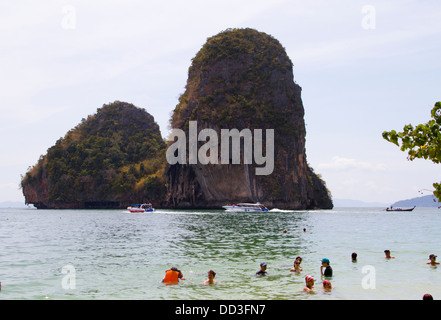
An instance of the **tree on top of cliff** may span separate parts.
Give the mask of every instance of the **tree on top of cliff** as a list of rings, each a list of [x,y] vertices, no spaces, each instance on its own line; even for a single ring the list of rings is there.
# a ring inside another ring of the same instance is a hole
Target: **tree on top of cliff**
[[[96,114],[90,116],[57,141],[54,146],[49,148],[46,155],[41,157],[37,164],[27,172],[22,181],[22,187],[27,203],[37,203],[44,207],[83,207],[86,202],[95,203],[99,207],[101,203],[123,203],[132,201],[151,200],[161,200],[165,193],[165,181],[163,176],[165,144],[160,134],[159,127],[154,121],[153,117],[144,110],[128,103],[116,101],[98,109]]]
[[[252,55],[255,60],[254,68],[257,68],[263,64],[280,64],[280,68],[292,68],[292,64],[279,41],[270,35],[250,28],[243,29],[229,29],[209,38],[203,47],[192,60],[192,65],[191,69],[202,69],[207,66],[211,65],[217,60],[221,60],[225,58],[233,60],[241,60],[245,58],[243,53]],[[277,60],[281,55],[285,61],[282,62]]]
[[[303,108],[300,101],[296,100],[296,94],[286,83],[293,82],[292,63],[280,42],[268,34],[247,28],[245,29],[229,29],[209,38],[202,48],[193,59],[188,74],[188,80],[185,93],[181,96],[172,116],[171,123],[172,128],[182,128],[187,120],[208,120],[213,124],[221,127],[250,128],[267,128],[269,123],[285,133],[290,133],[293,129],[288,120],[289,116],[296,111],[298,116],[303,117]],[[274,112],[275,103],[274,98],[284,96],[293,101],[297,108],[286,108],[283,113]]]

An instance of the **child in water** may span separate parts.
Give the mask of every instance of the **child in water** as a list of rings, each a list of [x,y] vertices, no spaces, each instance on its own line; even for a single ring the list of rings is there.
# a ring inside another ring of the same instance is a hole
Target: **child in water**
[[[430,254],[429,257],[430,262],[426,263],[429,264],[433,266],[440,264],[440,263],[436,261],[437,256],[434,254]]]
[[[351,255],[351,261],[355,263],[357,262],[357,253],[355,252],[354,251]]]
[[[323,258],[321,262],[322,262],[322,266],[320,268],[321,276],[328,277],[332,277],[333,275],[333,271],[331,266],[330,265],[330,260],[327,258]]]
[[[268,274],[266,271],[267,267],[267,264],[264,262],[263,261],[260,265],[260,270],[256,272],[256,276],[264,276]]]
[[[313,277],[309,275],[308,274],[305,278],[305,281],[306,285],[303,290],[304,291],[308,293],[314,293],[314,281],[315,281]]]
[[[216,274],[213,270],[209,270],[208,273],[208,280],[206,280],[203,284],[207,285],[210,284],[214,284],[218,282],[214,280],[214,279],[216,275]]]
[[[326,292],[330,292],[332,289],[332,285],[330,281],[328,280],[324,280],[323,283],[323,290]]]
[[[391,255],[390,250],[384,250],[386,260],[387,259],[393,259],[396,257],[392,256]]]

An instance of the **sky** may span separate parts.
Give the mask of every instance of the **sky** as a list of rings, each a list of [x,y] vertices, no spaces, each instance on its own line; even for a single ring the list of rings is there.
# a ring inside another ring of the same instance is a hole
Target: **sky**
[[[17,1],[0,0],[0,151],[0,201],[25,201],[19,186],[21,178],[57,140],[103,105],[117,100],[131,103],[148,111],[159,125],[163,136],[168,135],[170,116],[184,90],[191,60],[210,37],[228,28],[252,28],[271,35],[280,41],[293,63],[294,81],[302,87],[302,98],[305,111],[307,162],[322,177],[334,198],[388,203],[420,196],[419,190],[429,195],[433,182],[441,182],[441,166],[426,160],[407,161],[405,152],[382,139],[383,130],[401,130],[405,124],[427,123],[434,103],[441,100],[441,3],[437,0],[401,0],[397,1],[327,0],[302,1],[286,0],[161,1],[119,0],[67,1],[63,0]]]

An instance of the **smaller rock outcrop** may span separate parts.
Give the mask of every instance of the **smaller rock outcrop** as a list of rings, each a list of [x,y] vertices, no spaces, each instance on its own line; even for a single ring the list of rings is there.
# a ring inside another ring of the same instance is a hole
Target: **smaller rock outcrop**
[[[161,136],[159,127],[155,122],[153,117],[144,110],[128,103],[116,101],[98,109],[96,114],[90,116],[57,141],[54,146],[49,148],[46,155],[41,156],[37,164],[28,171],[22,179],[21,184],[26,203],[42,208],[123,208],[133,202],[144,201],[159,203],[164,199],[166,193],[164,173],[165,161],[165,143]]]

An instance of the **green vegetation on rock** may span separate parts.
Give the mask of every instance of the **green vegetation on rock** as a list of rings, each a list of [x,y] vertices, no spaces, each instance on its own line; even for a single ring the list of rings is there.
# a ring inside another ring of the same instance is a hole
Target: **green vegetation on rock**
[[[274,171],[268,176],[253,176],[251,166],[237,164],[220,168],[207,166],[172,166],[167,169],[167,184],[170,203],[176,207],[199,207],[216,208],[227,202],[263,201],[269,205],[281,208],[332,208],[332,202],[323,182],[309,167],[306,161],[304,111],[301,95],[301,87],[294,82],[293,64],[279,41],[270,35],[250,28],[243,29],[228,29],[208,39],[193,59],[189,69],[185,93],[181,95],[170,120],[171,127],[187,131],[190,121],[196,120],[199,130],[211,128],[220,132],[221,129],[274,129]]]
[[[233,126],[238,129],[254,127],[265,129],[270,123],[273,128],[277,127],[280,133],[291,133],[296,129],[289,123],[289,117],[295,112],[300,112],[303,117],[303,108],[296,99],[296,94],[286,84],[287,80],[292,80],[292,63],[279,41],[271,36],[252,29],[229,29],[207,39],[205,44],[192,60],[185,94],[180,97],[179,103],[175,108],[171,122],[172,128],[182,128],[187,120],[197,120],[208,121],[213,125],[227,128]],[[286,108],[281,112],[274,112],[275,98],[282,94],[296,105],[296,109]]]
[[[23,192],[27,203],[33,203],[42,207],[121,207],[133,201],[162,201],[165,195],[164,161],[165,144],[161,136],[158,125],[154,121],[153,117],[144,110],[127,103],[117,101],[98,109],[96,114],[90,116],[57,141],[54,146],[49,148],[46,155],[41,157],[37,164],[27,172],[22,181]]]
[[[118,101],[105,105],[60,138],[23,177],[21,183],[26,203],[31,203],[40,208],[122,208],[134,202],[150,202],[159,207],[184,208],[219,208],[227,203],[236,202],[261,201],[272,207],[294,209],[332,208],[332,200],[323,180],[309,167],[306,160],[304,112],[300,86],[294,82],[293,65],[279,41],[265,33],[248,28],[244,29],[229,29],[209,38],[201,49],[192,60],[185,91],[180,97],[172,115],[170,122],[172,128],[188,130],[189,121],[197,119],[198,129],[212,128],[218,132],[222,129],[274,129],[274,171],[267,176],[255,175],[253,169],[257,164],[193,165],[166,165],[166,145],[152,116],[144,110],[127,103]]]

